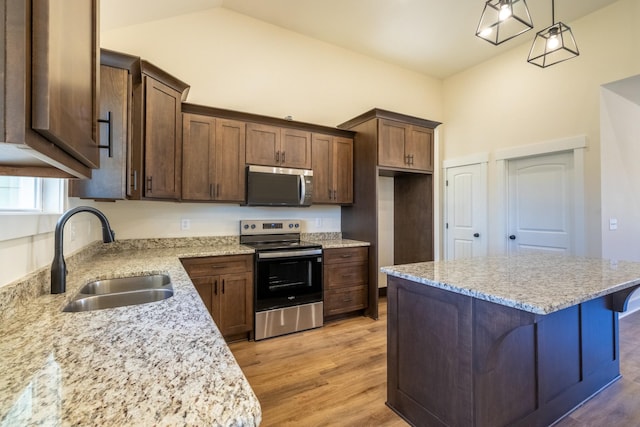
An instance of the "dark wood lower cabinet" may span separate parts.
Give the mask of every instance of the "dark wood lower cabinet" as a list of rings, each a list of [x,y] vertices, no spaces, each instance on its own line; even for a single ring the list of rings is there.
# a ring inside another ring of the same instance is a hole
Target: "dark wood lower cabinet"
[[[220,331],[227,341],[232,341],[248,338],[253,331],[253,255],[234,255],[228,256],[188,258],[181,260],[196,289]]]
[[[548,426],[619,377],[618,314],[612,310],[612,295],[605,296],[544,316],[535,314],[394,277],[388,277],[388,405],[412,424],[418,426]]]
[[[325,319],[335,316],[364,310],[368,305],[368,247],[349,247],[349,248],[324,249],[323,271],[324,299],[323,309]]]

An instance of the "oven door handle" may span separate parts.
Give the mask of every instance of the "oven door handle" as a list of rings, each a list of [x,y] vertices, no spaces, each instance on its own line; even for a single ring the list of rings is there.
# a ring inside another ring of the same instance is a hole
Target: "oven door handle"
[[[263,259],[286,258],[299,257],[321,255],[323,250],[322,249],[302,250],[288,250],[284,251],[262,252],[257,252],[258,259]]]

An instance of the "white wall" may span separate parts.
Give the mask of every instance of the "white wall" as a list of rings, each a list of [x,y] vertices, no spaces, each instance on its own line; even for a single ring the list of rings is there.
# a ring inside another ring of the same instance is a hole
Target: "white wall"
[[[640,3],[636,0],[621,0],[610,6],[569,24],[577,41],[581,55],[566,62],[542,69],[526,62],[533,34],[522,36],[523,44],[494,59],[445,80],[444,85],[444,160],[482,152],[490,153],[488,176],[488,203],[495,211],[489,215],[489,250],[494,253],[499,246],[496,240],[504,238],[495,209],[502,209],[498,205],[496,162],[491,160],[496,151],[505,148],[551,141],[586,134],[588,146],[585,155],[585,182],[586,254],[596,256],[601,255],[600,172],[600,119],[599,115],[600,85],[638,73],[640,69],[640,56],[637,51],[640,44]]]
[[[640,176],[638,169],[640,154],[640,75],[624,81],[603,86],[601,97],[601,145],[602,151],[601,160],[602,182],[602,256],[613,259],[640,261]],[[617,219],[617,229],[609,230],[609,219]],[[639,99],[635,101],[624,96],[626,91],[631,96]],[[622,92],[617,90],[626,87]]]
[[[106,48],[138,55],[191,85],[188,102],[277,117],[293,116],[294,120],[330,126],[335,126],[374,107],[387,109],[438,121],[442,118],[442,104],[441,81],[331,45],[267,23],[221,8],[215,8],[206,11],[104,32],[101,36],[101,45]]]

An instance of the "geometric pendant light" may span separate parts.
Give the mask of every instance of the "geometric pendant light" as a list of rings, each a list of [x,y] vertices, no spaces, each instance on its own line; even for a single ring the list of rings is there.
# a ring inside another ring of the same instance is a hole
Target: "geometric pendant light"
[[[477,36],[495,45],[502,43],[515,37],[533,28],[531,17],[525,0],[488,0],[485,5],[476,33]]]
[[[528,62],[543,68],[572,58],[579,55],[579,51],[576,43],[570,28],[561,22],[555,23],[555,9],[554,0],[552,0],[552,25],[537,33],[536,37],[529,53]]]

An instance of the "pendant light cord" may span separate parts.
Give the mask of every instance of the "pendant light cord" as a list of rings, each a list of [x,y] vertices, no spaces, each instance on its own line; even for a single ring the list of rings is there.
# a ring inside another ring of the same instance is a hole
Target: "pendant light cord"
[[[552,25],[555,25],[555,0],[552,0]]]

